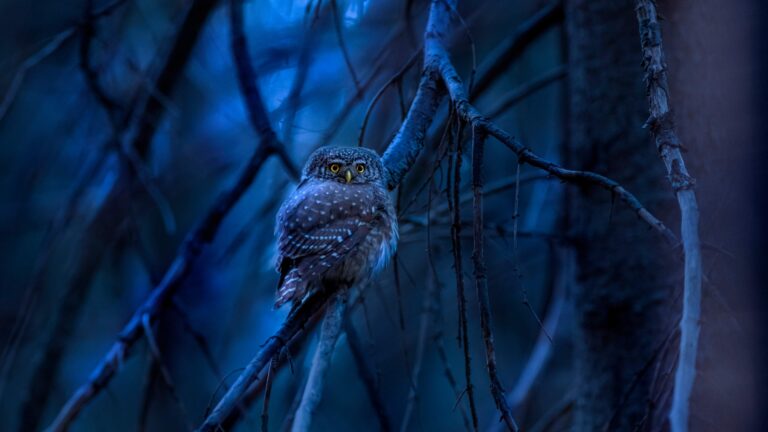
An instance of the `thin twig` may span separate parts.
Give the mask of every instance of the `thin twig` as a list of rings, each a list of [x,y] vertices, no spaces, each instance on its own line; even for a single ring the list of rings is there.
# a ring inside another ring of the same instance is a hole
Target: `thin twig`
[[[263,98],[257,84],[257,74],[252,64],[243,27],[242,0],[230,0],[229,4],[230,18],[231,42],[232,53],[236,68],[238,81],[252,126],[255,130],[260,139],[260,144],[276,154],[292,178],[296,181],[300,178],[300,171],[293,163],[288,155],[284,146],[279,142],[271,125],[263,102]]]
[[[552,353],[553,345],[551,338],[556,332],[569,290],[575,279],[575,257],[572,247],[554,244],[552,253],[554,257],[552,267],[556,272],[551,282],[552,288],[551,297],[543,323],[542,328],[522,370],[513,388],[507,393],[506,398],[510,408],[514,411],[520,407],[529,396],[535,382],[543,370]],[[497,422],[489,427],[488,432],[499,432],[503,429],[503,425]]]
[[[172,302],[173,309],[181,319],[183,328],[194,340],[204,357],[209,367],[216,378],[223,381],[223,375],[207,340],[205,336],[192,325],[190,318],[179,302],[174,298]]]
[[[121,107],[107,92],[100,83],[97,71],[91,63],[91,49],[95,34],[93,15],[91,8],[92,0],[87,0],[85,16],[81,29],[81,35],[79,48],[80,68],[84,76],[88,88],[105,112],[111,128],[112,136],[110,143],[120,158],[130,169],[157,208],[164,226],[168,234],[174,234],[176,230],[176,221],[171,205],[157,184],[151,173],[142,160],[123,137],[130,119],[131,111],[123,111],[123,116],[120,115]]]
[[[50,397],[50,383],[56,380],[60,370],[61,360],[73,335],[94,276],[106,251],[110,248],[120,230],[115,230],[114,226],[123,226],[129,215],[127,209],[133,195],[133,179],[126,170],[120,169],[113,186],[93,216],[83,234],[72,276],[68,281],[62,301],[58,303],[53,325],[41,357],[42,361],[34,367],[33,377],[22,405],[22,430],[35,430]],[[217,0],[196,0],[189,7],[176,33],[165,61],[145,102],[137,112],[136,133],[130,141],[132,150],[141,157],[146,157],[165,111],[162,102],[172,91],[189,58],[205,23],[216,5]],[[88,399],[95,394],[94,388],[100,389],[104,387],[98,384],[73,397],[74,405],[65,406],[61,419],[67,425],[82,408],[80,395]],[[94,383],[99,378],[94,376],[90,382]],[[57,420],[54,424],[63,426]]]
[[[435,345],[443,370],[443,374],[452,390],[457,401],[461,398],[461,392],[458,388],[457,382],[449,363],[445,348],[444,337],[444,322],[442,312],[441,294],[442,286],[432,254],[433,251],[431,231],[431,213],[432,201],[433,183],[431,180],[428,192],[426,238],[426,251],[428,264],[431,270],[429,274],[430,278],[428,283],[435,284],[430,305],[430,309],[433,330],[432,339]],[[459,408],[466,431],[471,431],[471,423],[463,404]]]
[[[276,333],[265,342],[257,354],[249,363],[237,379],[197,430],[202,431],[214,431],[219,429],[224,423],[230,414],[236,407],[243,396],[265,366],[277,354],[299,333],[316,312],[320,310],[326,302],[328,295],[325,291],[319,290],[309,295],[299,306],[290,313]]]
[[[486,366],[489,377],[491,394],[504,422],[509,430],[516,432],[518,427],[512,416],[511,410],[504,396],[504,388],[498,376],[495,345],[493,337],[486,268],[484,255],[483,190],[483,161],[485,137],[483,133],[473,128],[472,133],[473,142],[472,149],[472,189],[474,197],[473,204],[473,249],[472,258],[474,266],[474,273],[478,302],[480,309],[480,322],[486,355]]]
[[[443,47],[438,45],[434,50],[435,60],[435,66],[438,70],[442,81],[446,87],[459,116],[466,121],[470,122],[473,126],[493,137],[506,146],[516,154],[520,163],[525,163],[543,170],[565,181],[590,184],[604,188],[617,196],[651,227],[660,233],[669,244],[676,244],[676,238],[672,231],[644,207],[636,197],[617,182],[602,175],[586,171],[571,170],[562,167],[537,155],[495,124],[482,115],[475,107],[471,105],[462,85],[462,81],[451,62],[448,54]]]
[[[233,430],[236,424],[245,417],[247,408],[255,402],[265,387],[266,371],[261,371],[261,374],[256,376],[252,383],[241,397],[240,400],[235,408],[242,407],[239,409],[233,409],[220,425],[225,430]],[[277,357],[277,368],[279,369],[290,363],[290,353],[297,351],[306,340],[308,335],[312,333],[318,321],[317,313],[314,317],[310,318],[298,332],[286,345],[281,351],[282,354]]]
[[[321,327],[318,345],[316,349],[306,386],[304,390],[302,400],[297,410],[292,427],[292,432],[309,432],[313,416],[322,396],[325,378],[328,371],[334,349],[340,333],[347,300],[347,291],[342,288],[331,301],[333,304],[329,305]]]
[[[433,211],[431,218],[428,218],[426,214],[418,215],[401,215],[399,218],[402,223],[409,223],[418,226],[423,227],[429,222],[439,222],[442,216],[453,211],[449,208],[448,201],[436,207]],[[516,176],[509,178],[505,178],[489,183],[484,189],[484,196],[489,196],[504,192],[516,187]],[[520,177],[519,182],[520,185],[536,181],[545,180],[553,180],[552,176],[540,173],[531,173]],[[473,198],[471,191],[461,194],[459,204],[465,204],[471,202]]]
[[[211,208],[206,216],[186,239],[173,263],[167,271],[162,281],[152,292],[150,296],[134,315],[130,322],[124,328],[120,337],[95,369],[87,383],[80,387],[59,413],[51,427],[53,431],[63,430],[69,425],[84,407],[111,379],[117,372],[117,368],[129,354],[132,346],[141,335],[141,318],[147,312],[153,319],[167,303],[189,273],[204,246],[212,241],[224,219],[248,188],[268,157],[276,151],[280,155],[274,132],[270,126],[265,113],[257,88],[244,86],[247,93],[252,121],[262,140],[241,175],[232,187],[221,194]],[[239,73],[242,78],[248,73]],[[235,37],[232,44],[236,45]],[[287,162],[287,158],[282,161]]]
[[[462,226],[459,202],[459,194],[461,178],[462,153],[461,142],[461,124],[455,138],[456,143],[453,167],[453,185],[448,187],[452,192],[453,210],[453,217],[451,227],[451,231],[453,262],[456,286],[458,313],[458,341],[463,351],[464,363],[465,387],[464,392],[467,396],[471,414],[473,430],[478,431],[478,419],[471,376],[471,359],[467,320],[466,301],[462,260],[461,231]]]
[[[343,323],[347,341],[358,371],[375,412],[380,426],[383,431],[387,432],[392,430],[391,422],[386,407],[385,402],[380,393],[380,389],[376,377],[376,373],[367,360],[360,337],[351,321],[349,313],[347,314]]]
[[[700,328],[702,275],[701,248],[699,236],[699,211],[694,189],[695,181],[688,173],[681,151],[682,145],[675,131],[670,104],[665,62],[660,25],[655,3],[651,0],[636,0],[636,6],[650,115],[647,124],[655,140],[656,147],[666,168],[669,180],[677,198],[681,213],[680,228],[684,253],[684,292],[682,317],[680,323],[680,354],[675,377],[675,381],[669,417],[672,432],[686,432],[688,428],[690,399],[696,375],[696,361]]]
[[[274,378],[277,368],[277,360],[274,356],[270,362],[266,378],[264,400],[263,402],[261,420],[261,428],[262,432],[268,432],[269,430],[268,423],[269,425],[269,406]]]
[[[378,101],[383,95],[386,90],[392,85],[396,83],[400,83],[403,77],[409,68],[414,65],[421,54],[423,50],[419,49],[413,54],[400,70],[395,73],[376,93],[366,109],[358,137],[358,146],[362,147],[368,122],[373,109]]]
[[[158,365],[153,356],[149,354],[150,362],[145,381],[144,386],[142,401],[139,413],[139,423],[138,430],[142,432],[146,431],[146,427],[153,398],[155,392],[153,387],[158,375],[159,371]]]
[[[545,88],[549,85],[558,81],[566,76],[568,70],[565,65],[561,65],[510,91],[502,96],[498,97],[497,102],[494,106],[488,109],[487,117],[493,119],[502,114],[523,100],[534,94],[540,90]]]
[[[168,369],[163,360],[159,345],[156,340],[151,326],[149,313],[142,316],[142,325],[147,342],[153,357],[164,383],[168,389],[171,396],[178,407],[182,417],[189,431],[193,429],[192,423],[185,407],[181,399]]]
[[[519,56],[530,43],[558,23],[562,21],[564,16],[562,0],[554,0],[516,28],[514,32],[503,41],[497,44],[496,48],[490,53],[479,67],[475,84],[469,94],[471,100],[475,100],[478,95],[486,90],[498,76],[506,72],[510,63]]]
[[[0,104],[0,122],[4,119],[15,99],[26,75],[28,71],[60,48],[64,43],[77,34],[80,24],[76,24],[58,33],[46,44],[39,50],[22,62],[16,72]],[[127,2],[125,0],[116,0],[91,13],[91,18],[96,19],[108,16],[112,13],[120,6]]]
[[[311,54],[317,38],[317,30],[313,25],[304,31],[302,44],[299,53],[295,76],[285,103],[285,116],[283,122],[283,140],[288,149],[293,142],[295,118],[300,105],[301,96],[307,81],[307,77],[310,66]],[[320,1],[317,6],[318,13],[320,12]]]
[[[410,383],[408,396],[406,400],[406,405],[400,427],[400,432],[407,432],[411,417],[418,398],[419,382],[424,357],[426,342],[428,338],[429,327],[432,320],[431,314],[431,310],[433,303],[434,293],[437,289],[437,283],[428,284],[423,296],[418,337],[415,359],[410,377]]]
[[[344,39],[342,25],[336,0],[330,0],[333,13],[333,20],[338,42],[346,65],[357,91],[362,89],[353,65]]]

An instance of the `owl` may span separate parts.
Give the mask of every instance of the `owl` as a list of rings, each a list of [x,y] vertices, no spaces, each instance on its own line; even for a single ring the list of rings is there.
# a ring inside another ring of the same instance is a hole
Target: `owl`
[[[304,166],[301,180],[297,188],[282,204],[277,216],[275,232],[278,251],[276,269],[280,274],[277,291],[276,308],[291,300],[295,305],[301,302],[305,295],[318,289],[334,290],[347,288],[364,281],[386,265],[395,250],[398,238],[397,218],[385,180],[385,168],[375,151],[356,147],[326,147],[315,151]]]

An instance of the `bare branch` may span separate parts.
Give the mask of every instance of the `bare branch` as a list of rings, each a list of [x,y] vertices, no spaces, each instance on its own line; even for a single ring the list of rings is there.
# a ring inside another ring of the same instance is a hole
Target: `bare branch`
[[[23,61],[16,71],[9,87],[0,105],[0,122],[4,119],[20,89],[27,72],[32,68],[59,49],[64,43],[77,34],[79,25],[77,24],[58,33],[46,44],[38,51]],[[91,18],[95,19],[108,16],[112,13],[120,6],[124,4],[127,0],[116,0],[91,13]]]
[[[212,241],[227,214],[247,189],[270,154],[269,150],[260,146],[256,151],[238,180],[232,188],[221,194],[204,219],[189,235],[181,247],[178,255],[166,272],[161,282],[153,290],[148,298],[122,330],[119,337],[110,350],[94,370],[86,383],[82,385],[64,406],[49,429],[55,431],[65,430],[90,400],[94,398],[109,382],[117,372],[119,366],[130,353],[131,348],[143,333],[141,321],[145,313],[154,318],[165,307],[191,271],[197,258],[205,246]]]
[[[682,317],[680,323],[680,354],[677,366],[671,408],[669,414],[670,425],[673,432],[683,432],[688,430],[690,398],[696,374],[696,360],[700,327],[702,270],[698,204],[694,190],[695,181],[688,173],[681,152],[682,145],[675,131],[670,104],[661,32],[655,1],[651,0],[636,0],[636,10],[639,27],[650,115],[647,123],[653,136],[681,210],[681,233],[685,260],[684,269],[684,288]]]
[[[343,32],[341,20],[343,19],[339,15],[338,6],[336,0],[329,0],[332,8],[333,20],[338,42],[346,65],[357,91],[361,89],[360,83],[356,74],[343,36]]]
[[[254,378],[252,383],[241,397],[235,408],[228,414],[220,426],[225,430],[233,430],[236,424],[245,417],[247,408],[255,402],[266,386],[266,379],[267,371],[263,371]],[[308,335],[312,333],[317,323],[319,314],[314,315],[316,316],[311,317],[288,343],[284,348],[280,350],[281,354],[276,357],[277,365],[278,369],[284,367],[286,363],[289,363],[290,353],[298,350],[305,341]]]
[[[460,180],[461,182],[462,149],[461,145],[462,125],[459,120],[458,129],[455,138],[455,155],[452,166],[449,160],[449,170],[453,170],[453,182],[448,182],[447,190],[451,197],[452,207],[451,242],[456,288],[458,312],[458,334],[457,338],[459,345],[463,350],[465,385],[464,391],[467,396],[472,422],[473,430],[478,431],[478,419],[471,376],[471,360],[467,318],[461,239],[461,230],[462,226],[459,200]]]
[[[515,105],[529,96],[546,87],[550,84],[558,81],[566,76],[567,72],[567,66],[561,65],[518,87],[499,97],[497,103],[489,109],[487,117],[492,119],[500,115]]]
[[[396,188],[415,161],[423,146],[427,130],[435,115],[439,101],[443,94],[442,83],[446,86],[462,121],[467,122],[479,131],[494,136],[514,150],[521,161],[543,169],[556,177],[571,181],[579,181],[601,185],[622,197],[647,221],[656,222],[655,227],[664,233],[666,228],[643,208],[635,198],[616,183],[596,174],[567,170],[538,157],[481,116],[468,104],[463,88],[458,91],[453,87],[461,87],[461,81],[452,66],[445,48],[449,27],[451,7],[455,9],[455,1],[447,5],[441,0],[434,0],[431,5],[425,36],[424,55],[424,68],[416,96],[398,133],[389,146],[383,157],[388,176],[388,189]],[[286,320],[277,336],[269,340],[262,350],[256,355],[238,381],[222,399],[217,407],[201,426],[200,430],[213,430],[223,421],[258,375],[267,362],[286,342],[277,343],[273,341],[292,337],[308,316],[304,314],[292,314]],[[458,182],[454,180],[454,213],[458,210],[459,201]],[[462,331],[466,349],[468,331]],[[459,243],[459,236],[455,235],[454,244]],[[302,304],[299,308],[307,308],[308,304]],[[321,300],[316,299],[312,301],[322,304]],[[471,392],[471,385],[466,389]]]
[[[63,408],[50,428],[55,431],[63,430],[70,424],[83,408],[111,379],[117,373],[117,368],[129,354],[132,346],[142,335],[141,319],[146,313],[153,319],[170,300],[190,272],[203,248],[212,241],[224,219],[248,188],[268,157],[277,151],[278,146],[274,132],[269,124],[266,114],[258,92],[249,87],[248,100],[251,108],[249,112],[261,138],[261,142],[235,184],[231,188],[220,195],[205,217],[186,239],[173,263],[167,271],[161,283],[153,290],[151,295],[121,332],[121,336],[91,375],[89,381],[76,392]]]
[[[233,57],[236,67],[238,81],[247,109],[250,121],[260,139],[261,144],[277,155],[292,178],[296,181],[300,178],[300,171],[291,161],[284,148],[279,142],[269,120],[257,82],[257,74],[252,65],[243,28],[242,0],[230,0],[229,4],[231,33],[231,45]]]
[[[617,196],[650,226],[661,234],[671,244],[676,243],[676,237],[665,225],[645,208],[636,197],[617,182],[602,175],[586,171],[580,171],[567,169],[538,156],[513,137],[483,116],[475,107],[470,104],[462,85],[461,80],[451,62],[448,54],[443,47],[439,46],[435,49],[436,66],[459,116],[470,123],[475,127],[494,137],[514,152],[518,157],[519,161],[544,170],[561,179],[572,182],[590,184],[604,188]]]
[[[373,109],[378,101],[383,95],[386,90],[392,85],[400,82],[407,71],[416,61],[423,51],[419,48],[396,74],[391,77],[376,93],[366,109],[358,138],[358,146],[363,146],[363,143],[368,122]]]
[[[165,109],[164,99],[169,97],[175,86],[188,58],[191,56],[197,37],[210,14],[217,5],[219,0],[196,0],[190,7],[187,14],[178,31],[176,39],[167,58],[179,60],[166,62],[154,83],[153,89],[145,103],[138,119],[137,128],[138,130],[132,141],[132,147],[139,156],[143,158],[147,155],[151,141],[160,123],[161,114]]]
[[[462,393],[459,389],[457,381],[449,363],[444,341],[443,319],[439,295],[441,287],[440,281],[433,275],[433,282],[436,286],[436,288],[431,308],[434,329],[432,337],[442,368],[443,373],[457,401],[461,398]],[[459,405],[459,408],[466,431],[472,431],[471,421],[463,405]]]
[[[506,39],[498,44],[496,48],[479,67],[475,84],[469,94],[472,101],[490,86],[497,76],[505,72],[509,63],[520,55],[525,48],[542,34],[564,19],[562,0],[554,0],[522,24]]]
[[[189,415],[181,399],[168,369],[164,361],[158,344],[154,336],[150,321],[150,316],[146,313],[142,318],[142,325],[145,336],[156,365],[159,371],[164,383],[168,389],[172,398],[178,407],[181,415],[190,431],[193,427]]]
[[[119,104],[108,94],[99,81],[98,73],[91,63],[91,49],[95,35],[93,12],[91,10],[92,0],[87,0],[85,16],[81,29],[81,37],[79,49],[80,63],[80,68],[85,78],[87,86],[106,113],[112,132],[112,137],[109,141],[117,154],[126,165],[131,168],[133,174],[147,193],[157,208],[167,232],[171,234],[175,233],[176,227],[175,217],[170,204],[143,161],[122,137],[128,125],[130,118],[130,110],[122,110]]]
[[[419,385],[419,379],[421,372],[425,351],[426,342],[428,338],[430,323],[434,321],[432,317],[432,309],[434,307],[434,299],[439,286],[432,280],[427,286],[422,303],[422,309],[421,313],[416,354],[415,360],[410,378],[411,383],[406,406],[400,428],[400,432],[407,432],[413,410],[418,397]]]
[[[347,342],[356,364],[357,368],[377,417],[382,430],[387,432],[392,430],[391,422],[386,407],[384,400],[381,396],[375,372],[367,360],[364,351],[363,345],[357,332],[349,317],[349,312],[344,321],[344,331],[347,337]]]
[[[343,288],[336,295],[327,309],[325,317],[321,327],[318,344],[314,356],[307,383],[303,393],[302,400],[297,410],[292,427],[292,432],[309,432],[313,416],[322,396],[325,378],[328,370],[333,352],[340,333],[347,300],[347,293]]]
[[[125,169],[121,169],[113,187],[91,220],[84,233],[73,275],[69,280],[62,301],[58,304],[58,309],[39,364],[34,367],[33,376],[22,405],[22,430],[36,430],[50,395],[50,382],[55,381],[60,369],[61,359],[73,334],[94,274],[97,270],[103,256],[115,240],[115,226],[123,226],[128,214],[127,207],[133,192],[133,180]],[[131,151],[143,158],[147,154],[153,137],[165,112],[161,101],[170,95],[190,56],[205,23],[216,4],[217,0],[197,0],[190,5],[175,35],[170,51],[146,101],[136,115],[138,132],[130,141]]]
[[[551,282],[552,286],[551,297],[543,323],[543,327],[513,388],[507,393],[506,398],[511,409],[515,410],[522,405],[529,396],[534,383],[540,375],[551,355],[553,346],[550,336],[555,334],[566,299],[568,291],[575,280],[575,256],[572,248],[568,246],[555,245],[553,248],[554,260],[552,267],[557,270]],[[500,432],[503,428],[502,423],[495,423],[487,431],[492,432]]]
[[[275,375],[277,371],[277,358],[273,357],[270,363],[267,373],[265,387],[265,392],[262,410],[261,421],[261,428],[262,432],[268,432],[269,407],[271,396],[272,387]]]
[[[483,180],[482,176],[483,168],[484,143],[485,139],[484,133],[473,129],[472,166],[473,216],[473,260],[475,281],[480,312],[480,321],[486,356],[486,367],[488,372],[491,392],[502,419],[510,431],[517,431],[518,427],[512,416],[511,411],[504,396],[503,386],[498,376],[494,341],[492,329],[491,316],[484,253],[483,190]]]
[[[556,273],[552,282],[554,286],[541,330],[527,362],[513,388],[506,397],[513,410],[521,405],[528,396],[533,385],[550,356],[553,344],[552,338],[555,334],[568,291],[575,280],[575,259],[573,250],[568,246],[556,245],[553,252],[555,256],[554,262]]]
[[[236,407],[242,396],[247,392],[248,388],[258,376],[260,372],[274,356],[278,354],[302,329],[315,313],[321,309],[327,300],[328,294],[322,290],[318,290],[305,299],[299,306],[290,313],[278,331],[265,342],[260,350],[247,366],[227,393],[223,396],[214,409],[198,429],[198,431],[214,431],[222,425],[230,414]]]

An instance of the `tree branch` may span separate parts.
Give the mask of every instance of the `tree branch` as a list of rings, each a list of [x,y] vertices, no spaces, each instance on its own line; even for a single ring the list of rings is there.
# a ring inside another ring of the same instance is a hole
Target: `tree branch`
[[[164,361],[158,344],[152,329],[149,315],[145,314],[142,318],[142,325],[145,336],[156,366],[159,369],[160,375],[172,398],[178,407],[182,418],[190,431],[193,427],[190,418],[181,398],[179,395],[170,373]]]
[[[384,400],[381,396],[375,372],[366,359],[362,342],[349,317],[349,312],[344,321],[344,331],[347,337],[347,342],[356,364],[357,368],[377,417],[381,428],[384,432],[388,432],[392,430],[391,422],[386,407]]]
[[[130,351],[135,343],[142,335],[142,318],[146,313],[153,319],[167,305],[190,272],[203,248],[213,240],[226,215],[248,188],[263,164],[271,153],[267,148],[259,146],[238,180],[232,188],[222,193],[203,220],[188,236],[182,245],[176,258],[166,272],[162,280],[152,291],[149,298],[139,308],[121,332],[116,342],[94,370],[86,383],[81,386],[63,407],[49,429],[53,431],[66,430],[80,412],[109,382],[117,372],[120,364],[130,355]]]
[[[506,394],[506,399],[511,409],[515,410],[519,408],[529,396],[534,383],[540,375],[552,353],[553,342],[549,337],[554,337],[566,300],[569,290],[575,279],[575,256],[572,248],[568,246],[553,245],[552,253],[554,257],[552,265],[556,272],[551,283],[552,288],[551,296],[541,331],[540,331],[534,346],[512,389]],[[488,428],[488,432],[500,432],[504,426],[500,423],[495,423]]]
[[[242,373],[198,429],[198,431],[214,431],[224,423],[228,416],[236,407],[240,399],[246,392],[251,383],[256,379],[259,373],[273,357],[279,353],[303,328],[304,324],[308,322],[316,312],[322,308],[327,298],[327,292],[318,290],[305,299],[297,308],[290,313],[278,331],[265,342],[260,350],[247,366]]]
[[[4,119],[10,108],[22,84],[27,72],[61,47],[64,43],[77,34],[82,23],[78,23],[58,33],[45,45],[39,50],[23,61],[16,71],[12,80],[0,104],[0,122]],[[126,0],[114,0],[114,1],[93,12],[89,18],[96,19],[108,16],[114,12],[119,7],[126,3]]]
[[[475,83],[470,93],[471,100],[473,100],[488,88],[496,78],[507,70],[507,65],[514,59],[518,57],[528,45],[546,31],[562,21],[564,16],[562,0],[554,0],[524,22],[507,38],[498,44],[498,46],[479,67]]]
[[[558,81],[567,75],[567,67],[563,65],[556,67],[549,71],[499,97],[497,103],[488,110],[487,118],[494,118],[500,115],[524,99],[538,91],[546,87],[550,84]]]
[[[696,359],[700,327],[702,271],[698,205],[694,190],[695,181],[688,173],[681,152],[682,145],[675,131],[670,104],[661,32],[655,2],[651,0],[636,0],[636,10],[639,27],[650,115],[647,124],[655,140],[656,145],[667,171],[669,180],[677,198],[681,213],[681,234],[685,259],[683,309],[680,325],[680,354],[677,366],[671,407],[668,415],[672,432],[683,432],[688,430],[690,398],[696,374]]]
[[[334,349],[340,333],[347,300],[347,292],[342,289],[335,296],[328,308],[321,327],[318,344],[314,356],[307,383],[303,393],[302,399],[296,413],[292,427],[292,432],[309,432],[313,416],[322,396],[325,378],[329,367]]]
[[[277,369],[277,358],[273,357],[268,368],[265,384],[265,392],[262,410],[261,421],[261,428],[262,432],[268,432],[269,428],[268,426],[269,412],[269,407],[273,382]]]
[[[489,377],[491,394],[504,422],[509,430],[517,431],[518,427],[512,416],[511,411],[504,396],[504,389],[498,376],[494,341],[493,337],[484,250],[483,195],[483,181],[482,174],[485,137],[483,133],[473,129],[472,166],[473,216],[473,251],[472,258],[474,266],[475,283],[480,311],[480,321],[486,356],[486,366]]]
[[[186,59],[190,57],[198,36],[210,14],[217,5],[219,0],[197,0],[190,7],[177,33],[177,37],[168,56],[169,59],[181,59],[181,61],[167,61],[159,74],[141,112],[137,125],[138,130],[131,145],[138,155],[143,158],[147,155],[151,141],[160,123],[161,113],[165,108],[164,100],[171,94],[186,63]]]
[[[242,0],[230,0],[229,5],[232,55],[235,63],[238,81],[247,109],[250,121],[260,139],[260,145],[265,146],[277,155],[294,181],[298,181],[300,177],[300,171],[289,158],[283,145],[281,145],[271,125],[263,102],[263,98],[257,84],[257,75],[252,64],[243,27]]]
[[[520,163],[525,163],[543,170],[563,180],[578,183],[590,184],[601,187],[611,192],[627,205],[643,220],[650,226],[657,231],[671,244],[676,243],[676,237],[665,225],[645,208],[636,197],[617,182],[602,175],[586,171],[579,171],[564,168],[535,154],[517,140],[481,114],[475,107],[470,104],[463,87],[462,82],[450,60],[449,54],[442,46],[438,46],[435,53],[436,59],[436,66],[459,116],[466,121],[471,123],[474,127],[494,137],[516,154]]]
[[[453,182],[447,181],[447,193],[451,195],[448,202],[452,202],[451,241],[456,288],[458,312],[458,334],[457,339],[463,353],[465,378],[465,386],[464,391],[467,395],[473,430],[478,431],[478,418],[474,395],[474,390],[471,378],[471,366],[470,343],[468,329],[462,252],[461,237],[462,222],[459,199],[460,193],[462,154],[461,138],[462,134],[462,122],[458,120],[457,131],[454,138],[456,142],[455,155],[452,166],[449,160],[449,172],[453,167]]]
[[[421,49],[418,49],[402,67],[399,71],[394,74],[377,92],[374,96],[366,109],[358,137],[358,146],[362,147],[368,122],[373,109],[378,101],[383,95],[386,90],[392,85],[401,82],[403,77],[407,71],[416,61],[421,54]]]
[[[410,421],[418,395],[419,387],[419,382],[425,351],[426,342],[428,338],[430,322],[432,321],[432,312],[433,302],[437,289],[437,284],[433,282],[428,284],[424,294],[421,312],[416,355],[410,377],[410,387],[407,399],[406,406],[401,423],[400,432],[407,432]]]
[[[243,85],[246,93],[251,119],[256,128],[261,140],[259,145],[235,184],[220,195],[206,216],[188,236],[182,245],[179,253],[162,280],[153,290],[150,296],[134,315],[130,322],[126,325],[112,348],[98,365],[87,382],[79,388],[62,409],[50,429],[54,431],[65,430],[90,400],[100,392],[117,372],[118,367],[130,353],[132,346],[142,335],[142,319],[145,314],[154,319],[167,304],[190,272],[203,248],[213,240],[224,219],[248,188],[268,157],[276,152],[280,154],[276,136],[269,123],[257,88]],[[233,53],[243,53],[235,49],[237,38],[233,36]],[[252,75],[240,72],[238,76],[246,79]],[[239,65],[245,64],[242,59],[235,62]]]
[[[341,18],[339,14],[338,6],[336,0],[331,0],[330,2],[332,9],[334,27],[339,45],[341,51],[346,65],[354,84],[355,88],[359,91],[361,88],[357,75],[355,71],[344,39]]]
[[[455,1],[446,5],[444,0],[434,0],[431,5],[425,35],[423,71],[416,95],[404,121],[382,158],[387,171],[387,185],[390,190],[396,188],[413,165],[423,146],[427,130],[435,115],[440,99],[444,94],[443,83],[447,87],[461,120],[468,122],[479,132],[490,134],[515,151],[521,161],[543,169],[556,177],[573,182],[583,182],[600,185],[618,195],[652,226],[670,238],[674,237],[665,226],[640,205],[639,201],[617,183],[597,174],[565,169],[538,157],[492,123],[480,116],[468,102],[459,78],[450,62],[445,46],[449,29],[451,7],[455,10]],[[251,362],[235,384],[222,399],[216,408],[200,427],[201,431],[214,430],[226,418],[269,360],[286,342],[279,343],[274,341],[290,339],[312,314],[290,314],[276,335],[268,341]],[[322,294],[318,294],[310,301],[321,304]],[[303,310],[310,306],[306,302],[299,307]],[[456,191],[456,201],[458,206],[458,191]]]
[[[425,34],[424,69],[416,96],[406,119],[382,158],[388,173],[388,186],[390,190],[394,189],[415,162],[416,158],[423,147],[426,131],[431,123],[441,96],[440,81],[447,89],[451,100],[459,116],[476,128],[494,137],[517,154],[519,161],[544,170],[561,179],[575,183],[584,183],[599,186],[615,194],[643,220],[653,228],[663,235],[668,242],[675,243],[677,238],[665,225],[646,209],[642,205],[639,200],[616,181],[595,173],[567,169],[540,157],[486,118],[470,103],[461,80],[452,63],[445,47],[450,11],[443,7],[443,13],[435,13],[436,7],[433,1]],[[548,17],[552,19],[558,17],[559,3],[544,11],[539,18]],[[479,74],[478,84],[474,87],[474,93],[479,92],[486,77],[492,76],[492,69]],[[531,25],[530,29],[538,28],[539,24]],[[520,34],[529,34],[521,29]],[[532,19],[531,23],[540,21]]]

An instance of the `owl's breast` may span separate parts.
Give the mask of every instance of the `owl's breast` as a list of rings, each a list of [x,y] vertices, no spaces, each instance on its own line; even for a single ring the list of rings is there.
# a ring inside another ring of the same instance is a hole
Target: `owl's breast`
[[[369,278],[372,274],[386,266],[395,250],[398,238],[398,230],[396,213],[388,192],[383,188],[376,185],[346,185],[339,184],[334,186],[337,193],[331,204],[336,205],[341,217],[362,220],[369,224],[371,228],[368,234],[346,258],[326,274],[326,279],[334,279],[351,283],[358,283]]]

